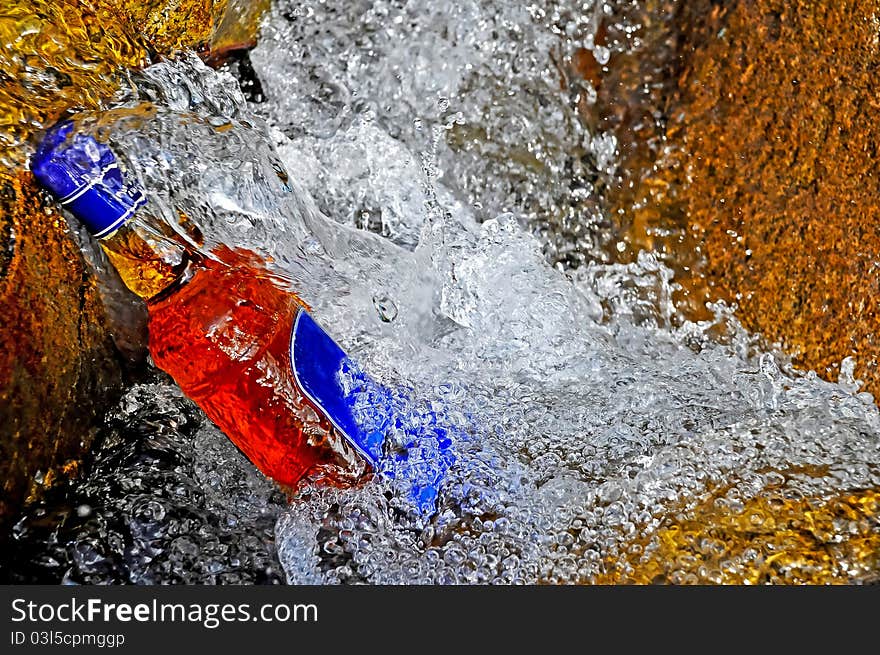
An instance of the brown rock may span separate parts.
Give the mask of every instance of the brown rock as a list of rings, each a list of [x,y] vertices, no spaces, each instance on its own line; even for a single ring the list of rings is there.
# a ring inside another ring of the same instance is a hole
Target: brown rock
[[[738,304],[738,316],[745,326],[792,354],[797,365],[836,380],[842,358],[856,357],[856,374],[871,392],[879,391],[878,292],[880,285],[880,194],[878,160],[880,89],[875,72],[880,62],[877,16],[880,11],[880,0],[817,2],[806,0],[700,0],[669,4],[663,15],[671,17],[636,70],[643,76],[665,68],[665,80],[655,86],[646,104],[660,130],[630,149],[622,148],[628,173],[613,199],[613,207],[624,209],[621,227],[630,246],[627,256],[644,247],[666,253],[684,289],[679,299],[695,313],[706,299],[725,298]],[[626,112],[633,106],[619,91],[608,102]],[[646,122],[619,120],[625,145],[627,128]]]
[[[0,273],[0,312],[3,318],[0,340],[0,471],[3,489],[0,501],[0,523],[11,516],[29,492],[49,483],[56,474],[75,472],[79,455],[90,445],[90,428],[97,413],[117,396],[123,381],[123,360],[107,328],[109,317],[94,273],[71,234],[66,220],[50,208],[42,206],[42,197],[35,188],[30,174],[23,174],[0,181],[0,222],[5,246]],[[145,323],[133,314],[123,323],[130,330]],[[130,312],[136,305],[129,301]]]
[[[222,17],[226,9],[228,0],[122,0],[113,5],[120,14],[124,23],[133,26],[155,52],[167,54],[191,47],[203,47],[210,42],[215,25]]]
[[[805,496],[797,490],[792,478],[809,476],[809,472],[789,471],[778,477],[787,479],[780,488],[767,488],[748,500],[731,502],[725,496],[728,485],[712,490],[707,498],[690,506],[670,508],[659,527],[637,537],[622,556],[607,559],[605,573],[592,582],[603,584],[624,584],[829,585],[876,584],[880,552],[880,535],[875,527],[880,516],[880,494],[875,490],[860,490],[815,497]],[[826,473],[816,471],[817,478]]]
[[[661,254],[682,286],[676,303],[692,318],[707,318],[704,302],[721,298],[738,303],[741,322],[796,355],[796,363],[834,380],[841,359],[854,355],[860,364],[857,370],[876,396],[880,383],[876,369],[877,275],[880,264],[880,192],[876,148],[880,131],[871,113],[880,106],[880,83],[870,77],[878,62],[880,1],[813,2],[796,0],[647,0],[637,9],[641,50],[614,56],[600,72],[582,53],[575,53],[570,68],[599,90],[596,104],[586,109],[585,124],[617,135],[622,161],[616,178],[608,183],[604,196],[626,248],[609,256],[631,262],[642,248]],[[843,489],[827,494],[803,494],[798,485],[830,476],[828,470],[806,467],[776,472],[781,481],[749,496],[740,493],[735,472],[722,486],[669,505],[659,527],[643,526],[625,550],[608,553],[605,572],[589,583],[830,584],[877,583],[879,497],[876,489]]]
[[[213,60],[222,59],[222,53],[250,48],[256,45],[260,21],[263,15],[269,8],[272,0],[228,0],[221,20],[217,23],[209,41],[210,55],[206,58],[209,63]]]
[[[876,16],[880,6],[877,1],[845,0],[826,2],[763,0],[736,3],[708,30],[694,35],[692,62],[679,83],[684,114],[685,173],[688,178],[688,217],[705,231],[707,274],[717,280],[721,291],[738,301],[743,322],[796,356],[798,364],[834,379],[842,358],[853,355],[870,391],[878,391],[878,268],[880,264],[880,193],[877,154],[880,131],[876,117],[880,90],[875,72],[880,62]]]

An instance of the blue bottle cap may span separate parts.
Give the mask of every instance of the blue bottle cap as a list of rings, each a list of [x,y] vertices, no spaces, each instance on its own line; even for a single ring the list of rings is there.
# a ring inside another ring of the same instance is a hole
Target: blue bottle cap
[[[31,160],[31,168],[39,184],[53,194],[59,202],[82,222],[93,236],[100,238],[108,236],[134,215],[137,209],[146,203],[146,197],[137,185],[126,181],[123,177],[114,154],[109,147],[86,134],[72,134],[74,125],[69,120],[58,124],[47,133]]]

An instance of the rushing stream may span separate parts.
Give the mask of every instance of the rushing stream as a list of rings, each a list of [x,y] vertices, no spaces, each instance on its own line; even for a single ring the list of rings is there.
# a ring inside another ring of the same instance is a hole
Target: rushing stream
[[[616,169],[616,139],[581,125],[575,106],[592,87],[562,89],[548,53],[584,46],[601,63],[638,43],[638,27],[620,19],[616,32],[633,38],[606,46],[594,45],[598,12],[623,12],[624,3],[527,6],[493,1],[448,3],[356,1],[334,10],[328,3],[275,2],[249,60],[215,72],[191,54],[138,72],[113,112],[83,116],[81,126],[111,143],[149,191],[156,211],[186,211],[210,240],[253,249],[273,260],[326,328],[378,381],[407,391],[401,413],[415,420],[428,406],[453,427],[456,460],[441,489],[438,511],[426,519],[409,507],[399,479],[387,475],[350,490],[307,485],[288,501],[159,373],[131,388],[106,421],[88,473],[31,508],[14,530],[20,579],[73,582],[514,583],[597,581],[670,515],[708,500],[736,511],[755,497],[820,500],[852,491],[880,488],[880,417],[871,395],[860,392],[848,361],[837,385],[798,371],[739,327],[727,306],[714,307],[715,320],[696,323],[679,314],[672,302],[672,273],[649,252],[631,264],[609,263],[604,251],[614,239],[592,194],[594,181]],[[876,571],[843,557],[834,564],[852,582],[876,577]],[[567,248],[591,255],[577,268],[551,265]],[[728,576],[753,565],[749,553],[724,560]],[[707,569],[699,577],[670,580],[714,581],[722,572]],[[416,448],[434,450],[437,440],[428,433]],[[840,524],[838,542],[860,527]]]

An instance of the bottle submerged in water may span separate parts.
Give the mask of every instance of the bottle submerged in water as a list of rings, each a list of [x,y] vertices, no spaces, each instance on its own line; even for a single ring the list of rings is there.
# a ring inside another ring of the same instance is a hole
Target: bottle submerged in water
[[[386,456],[384,445],[386,431],[401,421],[393,410],[392,391],[373,381],[314,320],[304,302],[253,252],[221,245],[206,254],[198,246],[201,236],[197,227],[183,216],[182,228],[189,238],[184,240],[168,223],[152,214],[144,191],[124,175],[111,148],[87,134],[77,133],[72,122],[61,123],[47,133],[31,161],[35,178],[95,236],[128,288],[146,301],[149,317],[149,350],[156,365],[170,375],[181,388],[266,476],[291,489],[307,475],[337,484],[352,484],[380,467],[384,457],[406,457],[405,449]],[[454,460],[446,432],[431,414],[418,422],[433,429],[441,445],[439,456],[415,467],[409,495],[422,514],[433,511],[442,477]]]

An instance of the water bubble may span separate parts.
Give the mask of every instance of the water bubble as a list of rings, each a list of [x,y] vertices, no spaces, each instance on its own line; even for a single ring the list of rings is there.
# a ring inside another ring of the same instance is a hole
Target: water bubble
[[[610,49],[604,46],[596,45],[593,49],[593,54],[599,64],[604,66],[609,62],[611,53]]]

